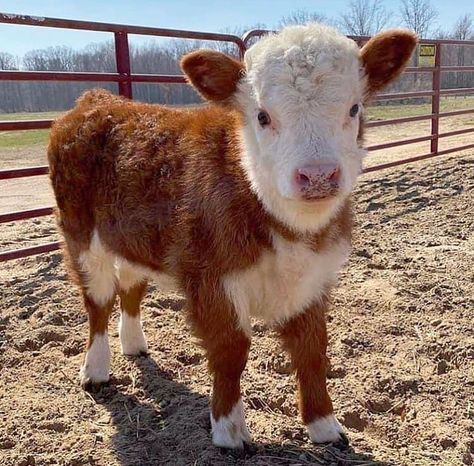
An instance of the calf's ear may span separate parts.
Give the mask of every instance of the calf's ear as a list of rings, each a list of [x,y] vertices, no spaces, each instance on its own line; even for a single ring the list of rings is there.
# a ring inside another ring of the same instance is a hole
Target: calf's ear
[[[396,29],[390,30],[377,34],[368,41],[361,50],[361,58],[367,77],[367,87],[366,94],[368,98],[399,76],[405,67],[417,43],[417,35],[409,30]]]
[[[181,59],[181,67],[186,75],[188,80],[199,93],[206,99],[212,101],[224,101],[233,95],[236,90],[238,82],[241,78],[245,70],[244,64],[222,53],[211,50],[197,50],[197,51],[187,54]]]

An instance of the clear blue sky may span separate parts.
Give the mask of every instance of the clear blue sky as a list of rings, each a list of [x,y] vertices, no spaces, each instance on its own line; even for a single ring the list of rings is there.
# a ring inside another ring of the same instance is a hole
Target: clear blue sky
[[[320,12],[329,17],[335,17],[348,6],[349,0],[276,0],[268,1],[242,0],[81,0],[0,0],[0,12],[85,20],[152,26],[170,28],[218,32],[226,28],[264,23],[271,27],[275,25],[281,17],[297,9]],[[88,43],[110,39],[112,35],[105,33],[93,33],[81,31],[69,31],[0,24],[0,50],[22,56],[27,50],[57,45],[64,45],[80,48]],[[440,13],[438,22],[441,29],[450,29],[458,17],[465,13],[474,13],[474,0],[432,0],[432,3]],[[398,15],[400,0],[384,0],[385,7],[397,13],[393,18],[393,26],[400,25]]]

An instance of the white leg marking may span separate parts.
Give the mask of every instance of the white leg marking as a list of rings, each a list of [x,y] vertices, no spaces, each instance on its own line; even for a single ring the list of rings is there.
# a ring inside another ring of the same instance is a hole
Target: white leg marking
[[[143,331],[139,315],[135,316],[131,316],[122,310],[120,317],[119,326],[119,335],[120,337],[122,354],[129,355],[137,355],[141,353],[147,353],[148,351],[147,343]]]
[[[243,448],[243,442],[251,443],[251,437],[245,422],[243,402],[240,398],[239,400],[234,406],[228,416],[222,416],[216,422],[211,412],[212,439],[214,445],[226,448]]]
[[[115,259],[113,255],[105,249],[100,240],[97,230],[94,230],[90,245],[88,250],[83,252],[79,256],[79,263],[83,272],[85,273],[85,285],[87,294],[92,298],[97,305],[102,306],[108,302],[114,297],[116,285],[116,280]]]
[[[119,285],[122,290],[127,291],[138,284],[146,279],[147,275],[143,269],[139,266],[130,264],[130,262],[120,257],[116,261],[116,274]]]
[[[107,333],[95,334],[91,347],[87,351],[84,363],[80,370],[79,375],[80,381],[83,386],[89,383],[101,383],[109,381],[110,365],[110,360],[111,356]]]
[[[319,418],[307,425],[308,431],[312,442],[317,443],[336,442],[341,440],[341,436],[344,432],[343,428],[336,419],[332,413],[324,417]]]

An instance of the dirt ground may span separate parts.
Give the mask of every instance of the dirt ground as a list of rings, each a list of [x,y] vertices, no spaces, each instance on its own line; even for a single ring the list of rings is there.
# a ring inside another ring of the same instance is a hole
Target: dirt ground
[[[183,298],[150,289],[144,307],[144,325],[151,353],[148,358],[127,358],[120,355],[115,316],[111,326],[112,365],[113,377],[109,385],[94,393],[86,393],[78,386],[77,375],[85,346],[87,326],[77,290],[68,285],[60,254],[43,255],[4,263],[0,269],[0,465],[5,466],[57,465],[135,466],[162,465],[473,465],[474,459],[474,219],[474,154],[445,157],[362,176],[355,197],[357,224],[352,257],[342,275],[329,316],[331,370],[329,384],[337,415],[349,433],[350,449],[311,445],[297,415],[294,383],[285,354],[281,352],[270,330],[255,322],[251,356],[242,381],[248,424],[255,443],[253,449],[240,457],[215,448],[210,441],[208,411],[210,383],[202,353],[192,342],[182,312]],[[11,249],[20,234],[27,241],[44,242],[56,238],[51,217],[1,226],[0,237],[2,249]]]

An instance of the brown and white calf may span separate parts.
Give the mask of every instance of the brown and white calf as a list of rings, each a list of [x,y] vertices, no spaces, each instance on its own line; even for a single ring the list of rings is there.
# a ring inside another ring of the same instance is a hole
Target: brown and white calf
[[[335,417],[326,386],[327,340],[325,317],[329,293],[338,272],[349,254],[351,231],[350,197],[364,156],[361,139],[363,104],[371,95],[399,75],[417,42],[412,32],[393,30],[376,36],[360,51],[354,42],[326,26],[315,24],[289,27],[262,39],[247,52],[242,63],[215,51],[201,50],[185,55],[181,65],[191,84],[211,105],[199,108],[176,109],[127,101],[100,90],[84,93],[74,109],[54,123],[48,154],[52,181],[70,270],[81,289],[90,324],[88,348],[80,374],[82,384],[106,382],[109,378],[110,356],[107,327],[117,293],[120,297],[121,313],[119,332],[123,354],[133,355],[148,352],[140,320],[140,305],[149,279],[181,291],[187,297],[187,315],[193,331],[205,349],[213,379],[211,414],[213,443],[225,447],[240,447],[251,439],[245,423],[239,382],[246,363],[250,345],[252,317],[260,318],[275,329],[292,360],[298,383],[301,415],[313,442],[338,441],[343,431]]]

